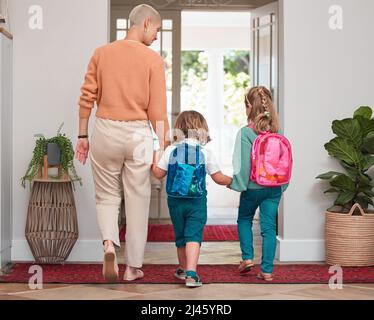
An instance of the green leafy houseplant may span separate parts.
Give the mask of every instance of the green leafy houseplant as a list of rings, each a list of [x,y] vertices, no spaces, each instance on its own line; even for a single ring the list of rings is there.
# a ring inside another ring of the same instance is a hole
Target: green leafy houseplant
[[[338,195],[332,207],[328,209],[330,211],[348,213],[354,204],[358,203],[364,210],[368,210],[369,206],[374,204],[373,200],[374,194],[373,190],[374,185],[368,172],[374,165],[374,123],[373,112],[371,108],[366,106],[358,108],[355,112],[353,118],[332,121],[332,131],[337,136],[324,146],[330,156],[338,160],[341,166],[345,169],[345,173],[331,171],[318,176],[317,179],[328,180],[331,187],[323,193],[337,193]]]
[[[61,134],[60,132],[64,123],[62,123],[59,128],[56,136],[48,139],[42,134],[37,134],[33,136],[38,138],[35,147],[33,151],[33,157],[29,164],[25,175],[21,179],[22,186],[25,188],[26,180],[30,181],[30,186],[31,188],[31,183],[37,174],[39,169],[44,163],[44,157],[47,153],[47,145],[50,143],[56,143],[59,147],[61,154],[60,162],[61,168],[59,175],[55,177],[59,179],[66,173],[68,174],[70,179],[73,183],[73,187],[75,181],[79,181],[80,185],[82,186],[81,178],[77,176],[73,161],[74,159],[74,150],[71,142],[69,138],[67,138],[65,134]]]

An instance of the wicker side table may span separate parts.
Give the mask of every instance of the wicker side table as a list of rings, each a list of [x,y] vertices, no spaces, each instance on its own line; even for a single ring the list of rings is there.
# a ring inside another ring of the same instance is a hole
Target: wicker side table
[[[34,257],[37,263],[49,263],[53,264],[62,263],[67,259],[78,237],[78,226],[75,202],[73,192],[71,180],[35,179],[33,183],[32,191],[28,207],[25,235]]]

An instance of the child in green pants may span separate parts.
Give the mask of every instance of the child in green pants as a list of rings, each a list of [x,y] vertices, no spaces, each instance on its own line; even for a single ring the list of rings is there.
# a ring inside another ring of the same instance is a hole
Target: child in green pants
[[[260,220],[261,234],[263,239],[262,248],[262,256],[261,271],[257,276],[261,279],[268,281],[273,281],[273,262],[276,250],[276,218],[283,191],[287,188],[288,184],[275,187],[265,187],[258,184],[250,179],[251,165],[251,156],[252,146],[259,133],[265,132],[278,133],[279,129],[279,125],[278,116],[273,105],[270,91],[264,87],[253,87],[245,97],[246,112],[248,117],[248,125],[242,128],[239,132],[236,140],[233,158],[234,174],[230,189],[241,192],[238,217],[238,231],[242,256],[242,261],[239,266],[239,272],[242,274],[248,273],[254,265],[253,260],[254,256],[252,226],[253,219],[257,208],[260,208]]]
[[[195,111],[185,111],[178,116],[174,128],[174,145],[168,147],[157,164],[153,163],[152,170],[156,178],[160,179],[168,175],[166,188],[168,195],[168,206],[174,229],[179,265],[174,275],[179,279],[184,279],[187,287],[198,287],[203,284],[197,273],[197,267],[203,235],[203,231],[207,221],[207,197],[205,177],[208,173],[217,184],[227,186],[231,184],[232,179],[222,173],[211,151],[203,147],[210,141],[208,126],[203,116]]]

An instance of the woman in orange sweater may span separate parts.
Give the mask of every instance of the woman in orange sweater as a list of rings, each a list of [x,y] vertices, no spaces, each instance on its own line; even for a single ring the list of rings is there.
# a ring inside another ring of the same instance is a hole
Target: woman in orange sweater
[[[157,39],[157,33],[161,26],[161,18],[158,12],[150,6],[140,5],[133,9],[129,18],[131,26],[126,38],[96,49],[90,61],[84,83],[81,89],[79,137],[76,149],[76,158],[84,165],[89,153],[95,188],[97,218],[104,246],[103,276],[111,282],[118,278],[118,268],[115,247],[120,248],[118,224],[118,216],[122,198],[125,198],[126,226],[127,224],[125,254],[127,267],[123,279],[130,281],[143,277],[142,267],[147,234],[151,186],[150,177],[153,154],[153,137],[149,121],[158,135],[162,150],[167,146],[169,140],[165,134],[169,131],[166,107],[166,87],[164,63],[160,55],[148,47]],[[95,101],[97,105],[96,118],[90,145],[88,139],[88,121]]]

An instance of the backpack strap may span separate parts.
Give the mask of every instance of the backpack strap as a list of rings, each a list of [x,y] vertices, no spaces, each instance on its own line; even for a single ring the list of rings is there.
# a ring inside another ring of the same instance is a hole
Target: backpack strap
[[[174,159],[177,157],[177,153],[178,149],[176,146],[173,151],[172,156]]]
[[[195,148],[196,152],[196,165],[200,165],[200,146],[197,144]],[[189,156],[189,146],[186,142],[184,145],[185,157],[185,163],[188,164]],[[173,151],[172,155],[175,159],[177,157],[178,151],[178,147],[176,147]]]
[[[197,144],[195,148],[196,156],[195,155],[196,162],[196,166],[200,165],[200,146]],[[189,146],[186,142],[185,147],[185,163],[188,164],[189,152],[188,154]]]
[[[185,154],[185,163],[188,164],[188,144],[186,143],[184,144]]]
[[[200,164],[200,149],[199,145],[196,145],[196,165],[199,166]]]
[[[248,124],[248,128],[252,130],[253,134],[250,134],[249,139],[251,144],[253,145],[254,142],[258,136],[255,132],[253,126],[249,125]]]

